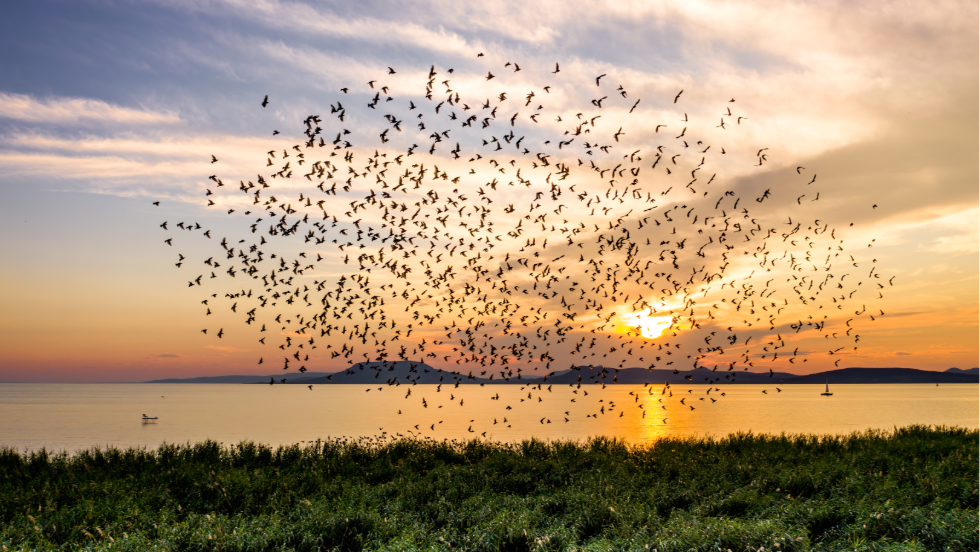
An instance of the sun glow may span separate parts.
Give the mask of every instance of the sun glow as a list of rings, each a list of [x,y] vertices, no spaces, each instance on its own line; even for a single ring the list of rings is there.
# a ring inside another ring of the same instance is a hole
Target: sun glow
[[[638,334],[647,339],[655,339],[659,337],[673,325],[673,318],[669,316],[651,316],[643,314],[628,314],[623,316],[624,322],[624,329]]]

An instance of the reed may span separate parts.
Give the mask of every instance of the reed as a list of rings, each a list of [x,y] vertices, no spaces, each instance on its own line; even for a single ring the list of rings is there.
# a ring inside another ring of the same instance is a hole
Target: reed
[[[643,448],[600,437],[584,443],[527,441],[521,443],[340,440],[274,448],[248,442],[226,447],[211,441],[190,445],[164,445],[157,449],[93,449],[70,455],[0,449],[0,545],[5,550],[210,550],[220,551],[307,550],[655,550],[659,551],[832,550],[976,550],[978,545],[978,430],[915,426],[837,436],[735,434],[724,438],[665,439]]]

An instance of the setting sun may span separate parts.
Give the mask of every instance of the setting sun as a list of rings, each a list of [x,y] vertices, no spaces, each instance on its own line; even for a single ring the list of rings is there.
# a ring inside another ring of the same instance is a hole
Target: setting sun
[[[643,337],[649,339],[654,339],[659,337],[672,326],[673,318],[669,316],[652,316],[641,314],[629,314],[624,316],[624,329],[637,333]]]

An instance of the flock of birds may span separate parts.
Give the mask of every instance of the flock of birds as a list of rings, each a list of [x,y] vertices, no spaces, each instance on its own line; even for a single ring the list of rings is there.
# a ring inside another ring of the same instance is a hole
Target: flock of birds
[[[733,155],[734,134],[750,122],[731,98],[700,126],[685,113],[683,89],[648,108],[604,74],[586,82],[565,82],[559,65],[544,73],[549,84],[528,89],[528,72],[509,62],[482,76],[454,76],[454,71],[419,73],[418,89],[396,98],[394,90],[410,79],[391,68],[376,80],[341,89],[326,116],[310,115],[302,121],[302,135],[284,147],[280,136],[254,180],[224,181],[221,161],[213,154],[205,205],[244,219],[241,236],[219,236],[197,223],[163,221],[162,230],[192,234],[221,248],[202,262],[177,254],[176,267],[205,269],[188,277],[188,288],[202,288],[201,306],[205,319],[216,309],[229,309],[268,351],[256,360],[287,370],[374,371],[382,389],[409,386],[404,399],[429,405],[411,386],[432,366],[442,367],[455,386],[468,379],[524,383],[528,405],[547,399],[548,379],[569,370],[580,371],[573,403],[584,383],[605,386],[626,366],[669,370],[708,382],[708,394],[759,362],[805,362],[819,351],[790,349],[799,337],[822,338],[831,356],[857,349],[859,324],[885,314],[865,305],[893,282],[845,250],[840,230],[806,215],[819,196],[816,174],[790,168],[778,189],[757,189],[749,179],[721,177],[719,171],[761,170],[770,161],[767,147],[754,148],[751,160]],[[668,404],[694,409],[665,382],[656,396],[662,411],[651,422],[665,424]],[[208,327],[200,332],[215,341],[240,330]],[[409,361],[408,375],[386,376],[396,361]],[[570,106],[583,92],[595,98],[579,107]],[[594,418],[607,412],[596,398]],[[517,406],[500,403],[502,415]],[[529,374],[545,377],[526,384]],[[275,104],[265,95],[261,108]]]

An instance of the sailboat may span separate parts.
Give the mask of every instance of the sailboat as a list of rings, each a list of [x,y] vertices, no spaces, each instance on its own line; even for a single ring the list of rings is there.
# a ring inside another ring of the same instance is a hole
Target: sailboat
[[[829,381],[828,381],[824,384],[826,385],[825,390],[825,392],[821,393],[821,396],[832,396],[833,394],[829,389]]]

